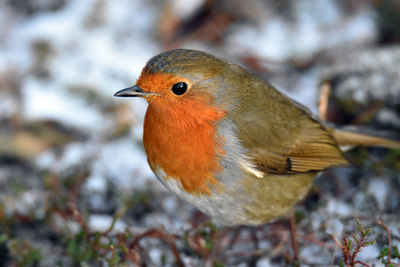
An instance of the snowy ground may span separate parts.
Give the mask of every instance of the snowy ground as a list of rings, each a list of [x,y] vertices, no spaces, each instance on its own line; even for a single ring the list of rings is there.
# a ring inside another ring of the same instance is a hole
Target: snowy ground
[[[148,166],[141,141],[142,128],[146,105],[143,100],[117,99],[112,96],[116,91],[134,84],[147,60],[152,56],[168,48],[180,47],[201,49],[246,66],[272,82],[280,89],[316,113],[321,81],[329,81],[332,86],[334,99],[330,120],[340,124],[367,124],[369,129],[384,129],[389,133],[400,133],[400,96],[398,63],[400,32],[386,27],[391,14],[399,21],[400,7],[396,2],[378,3],[374,1],[255,1],[191,1],[175,0],[165,1],[39,0],[0,2],[0,266],[23,261],[27,258],[49,267],[59,261],[66,266],[80,260],[93,264],[112,258],[110,252],[96,259],[71,253],[70,245],[83,226],[69,204],[73,202],[83,216],[89,231],[107,231],[116,213],[120,214],[108,240],[116,244],[117,234],[129,230],[134,236],[154,227],[178,235],[175,240],[184,264],[195,266],[216,260],[227,265],[284,266],[290,262],[290,242],[283,224],[275,223],[256,229],[242,229],[236,240],[232,231],[220,239],[213,229],[207,226],[200,236],[195,226],[206,218],[165,190],[156,180]],[[357,149],[349,154],[359,166],[348,169],[332,169],[319,176],[309,197],[298,206],[300,257],[302,265],[336,265],[341,259],[341,253],[329,233],[340,241],[358,230],[355,218],[359,218],[364,226],[373,228],[370,238],[376,240],[376,244],[362,249],[358,259],[380,267],[377,257],[387,241],[386,230],[375,222],[380,219],[390,228],[393,244],[400,245],[400,156],[398,152],[381,149]],[[175,258],[166,244],[156,239],[144,239],[138,252],[141,261],[151,266],[174,264]],[[214,246],[209,255],[185,239],[185,234],[204,240],[208,238],[224,246],[219,251]],[[26,256],[17,255],[19,251],[28,251]],[[43,256],[35,259],[35,249]],[[345,105],[351,101],[356,107]],[[382,50],[383,45],[393,45]]]

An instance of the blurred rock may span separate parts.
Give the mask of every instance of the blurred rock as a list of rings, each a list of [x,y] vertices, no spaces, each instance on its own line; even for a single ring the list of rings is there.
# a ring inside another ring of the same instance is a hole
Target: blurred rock
[[[7,154],[27,159],[37,155],[46,149],[46,148],[59,146],[73,140],[76,136],[70,131],[58,124],[50,121],[39,121],[13,127],[9,127],[10,125],[5,124],[0,124],[0,154]]]
[[[31,165],[12,156],[2,156],[0,159],[0,204],[2,216],[0,216],[0,220],[7,218],[16,218],[21,217],[30,220],[42,220],[45,215],[45,202],[48,194],[44,189],[42,181],[38,173]]]
[[[23,75],[13,68],[7,68],[2,71],[0,67],[0,124],[2,120],[12,119],[15,122],[21,114],[21,107],[22,97],[20,87],[21,89],[21,83],[24,78]]]
[[[67,1],[65,0],[7,0],[6,3],[17,13],[23,14],[26,15],[32,15],[36,14],[40,12],[44,12],[55,11],[63,7]]]

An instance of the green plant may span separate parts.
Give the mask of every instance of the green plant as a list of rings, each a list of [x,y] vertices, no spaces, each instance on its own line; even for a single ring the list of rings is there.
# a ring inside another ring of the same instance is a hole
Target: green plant
[[[399,266],[400,265],[400,252],[398,246],[395,245],[391,247],[391,250],[389,250],[389,246],[384,246],[381,250],[379,256],[376,258],[379,260],[384,264],[389,267]],[[392,260],[396,260],[396,258],[399,262],[397,263],[392,262]]]
[[[343,262],[344,266],[351,267],[355,266],[356,264],[360,264],[364,266],[369,266],[369,265],[357,259],[357,255],[361,250],[364,246],[365,247],[376,244],[376,240],[367,241],[367,237],[371,230],[369,228],[365,229],[363,225],[361,224],[359,220],[356,220],[360,233],[359,235],[352,233],[352,240],[345,237],[340,245],[342,252]]]
[[[8,241],[8,247],[10,251],[10,253],[13,259],[13,264],[11,265],[18,266],[31,266],[39,263],[42,257],[41,254],[40,250],[32,248],[31,244],[28,242],[24,240],[13,239]]]

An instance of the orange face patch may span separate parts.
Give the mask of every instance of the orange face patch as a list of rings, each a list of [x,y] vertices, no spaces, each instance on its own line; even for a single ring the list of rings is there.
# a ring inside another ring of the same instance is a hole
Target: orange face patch
[[[137,85],[146,91],[159,93],[165,96],[168,95],[171,87],[174,83],[181,82],[183,81],[189,83],[190,85],[190,81],[188,79],[181,77],[163,73],[148,74],[142,72],[141,76],[140,77],[137,82]]]
[[[223,145],[223,139],[217,135],[217,123],[226,113],[211,104],[211,97],[205,94],[189,92],[182,96],[176,96],[168,91],[174,83],[185,81],[190,86],[189,81],[184,78],[165,74],[146,74],[139,79],[137,83],[144,91],[157,92],[160,96],[153,96],[148,100],[149,105],[145,118],[143,139],[149,163],[152,168],[161,168],[169,177],[180,181],[184,189],[191,193],[210,193],[210,185],[216,184],[215,174],[223,170],[217,159],[224,154]]]

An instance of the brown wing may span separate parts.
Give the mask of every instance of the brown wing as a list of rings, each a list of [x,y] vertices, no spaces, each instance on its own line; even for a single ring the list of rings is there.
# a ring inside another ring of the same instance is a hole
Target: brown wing
[[[249,155],[260,170],[271,173],[288,173],[318,171],[334,166],[347,164],[347,160],[343,156],[334,139],[324,126],[314,119],[308,110],[279,92],[269,84],[259,80],[255,82],[251,81],[250,88],[245,90],[241,95],[243,100],[237,105],[230,115],[238,127],[239,138],[244,146],[249,150]]]

